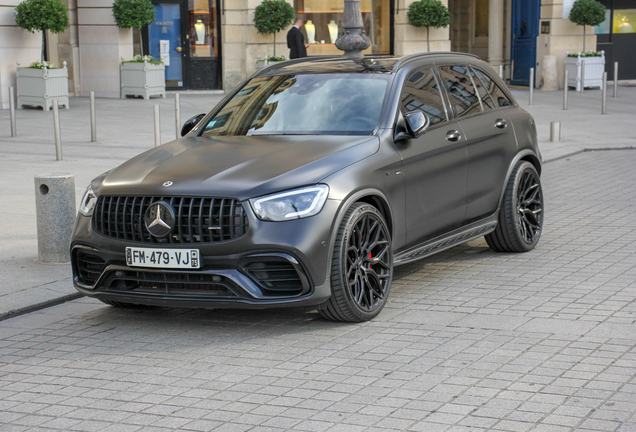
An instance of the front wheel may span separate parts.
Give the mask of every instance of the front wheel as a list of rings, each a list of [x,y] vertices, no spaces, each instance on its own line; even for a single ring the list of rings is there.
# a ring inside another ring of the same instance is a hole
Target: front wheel
[[[507,185],[499,215],[498,226],[493,232],[484,237],[492,250],[503,252],[525,252],[533,249],[537,244],[541,235],[544,217],[544,203],[542,189],[539,174],[531,163],[521,160],[515,167]]]
[[[331,277],[332,295],[328,301],[320,306],[319,311],[324,318],[335,321],[360,322],[371,320],[378,315],[386,303],[390,289],[393,271],[393,258],[390,234],[386,223],[381,213],[371,205],[357,202],[348,209],[338,231],[333,253]]]

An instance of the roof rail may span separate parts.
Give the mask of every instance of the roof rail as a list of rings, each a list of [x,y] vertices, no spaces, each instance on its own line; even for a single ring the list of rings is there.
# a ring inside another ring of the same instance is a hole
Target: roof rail
[[[256,71],[251,77],[252,78],[258,77],[263,75],[268,72],[279,69],[283,65],[297,64],[322,59],[331,59],[340,58],[343,56],[329,55],[323,55],[319,56],[304,57],[295,59],[288,60],[284,62],[277,62],[274,64],[268,65]]]
[[[471,57],[480,60],[479,56],[474,54],[457,52],[440,51],[436,52],[427,52],[414,54],[406,56],[402,58],[395,64],[393,69],[396,71],[400,68],[406,64],[418,59],[422,58],[443,56],[447,56],[451,55]]]

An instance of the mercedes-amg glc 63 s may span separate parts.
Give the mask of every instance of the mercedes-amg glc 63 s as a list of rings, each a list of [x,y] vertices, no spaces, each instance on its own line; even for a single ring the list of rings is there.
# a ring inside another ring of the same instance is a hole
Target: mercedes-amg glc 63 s
[[[541,161],[533,118],[520,108],[501,79],[488,64],[469,54],[431,53],[410,56],[352,60],[341,57],[298,59],[262,69],[235,89],[210,112],[186,121],[181,139],[147,151],[93,180],[83,197],[71,244],[74,284],[80,292],[112,305],[136,304],[199,308],[255,308],[312,305],[327,319],[353,322],[373,319],[387,302],[394,268],[483,235],[495,251],[522,252],[534,248],[542,234],[543,198],[540,180]]]

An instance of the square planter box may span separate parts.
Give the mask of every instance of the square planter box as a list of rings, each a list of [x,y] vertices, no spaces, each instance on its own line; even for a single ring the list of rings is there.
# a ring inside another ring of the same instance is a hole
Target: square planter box
[[[259,70],[267,66],[274,64],[282,63],[284,61],[275,61],[261,60],[257,60],[256,65],[256,69]]]
[[[63,68],[57,69],[49,69],[45,68],[41,69],[21,67],[18,61],[17,74],[17,108],[21,110],[24,105],[31,106],[40,106],[46,111],[50,110],[53,105],[53,100],[58,100],[58,106],[63,106],[69,110],[68,85],[68,70],[66,66],[67,62],[63,62]]]
[[[138,62],[121,62],[121,99],[129,95],[134,96],[141,96],[145,99],[149,99],[152,96],[160,96],[165,98],[165,64],[158,65],[146,62],[142,63]]]
[[[568,81],[567,85],[570,87],[575,87],[576,91],[581,91],[581,79],[584,79],[583,88],[597,87],[603,89],[603,74],[605,70],[605,60],[604,51],[601,51],[602,55],[599,57],[581,57],[580,51],[577,57],[567,57],[566,51],[565,68],[568,72]]]

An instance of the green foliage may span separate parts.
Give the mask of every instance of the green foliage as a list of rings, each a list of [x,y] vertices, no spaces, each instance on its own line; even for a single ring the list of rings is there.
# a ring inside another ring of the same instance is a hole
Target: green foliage
[[[146,62],[150,64],[156,65],[160,65],[163,64],[163,61],[153,61],[153,56],[147,55],[144,56],[140,55],[135,55],[132,60],[122,61],[122,63],[142,63]]]
[[[578,25],[587,26],[597,26],[605,20],[605,7],[595,0],[576,0],[573,5],[569,17],[570,21]]]
[[[291,24],[294,18],[295,14],[294,8],[284,0],[263,0],[263,2],[255,8],[254,17],[254,24],[259,34],[274,34],[279,31],[283,30]]]
[[[268,62],[272,62],[285,61],[287,60],[285,56],[283,55],[277,55],[279,56],[272,55],[268,55],[267,58]]]
[[[410,4],[407,14],[408,22],[415,27],[423,27],[444,28],[449,26],[451,21],[449,9],[442,4],[440,0],[419,0]]]
[[[50,62],[45,61],[39,62],[41,61],[34,61],[36,62],[32,62],[30,66],[26,67],[32,69],[44,69],[45,67],[48,69],[56,69],[54,68],[53,68]]]
[[[585,52],[581,53],[580,57],[601,57],[602,55],[602,53],[597,51],[587,51],[589,52]],[[578,53],[568,53],[568,57],[578,57]]]
[[[25,0],[16,7],[15,19],[18,26],[32,33],[39,31],[49,30],[53,33],[62,33],[65,29],[69,27],[68,11],[67,7],[58,0]]]
[[[153,22],[155,18],[155,10],[151,0],[115,0],[112,9],[116,24],[119,28],[127,29],[132,28],[140,30],[145,26]]]

